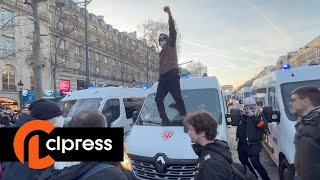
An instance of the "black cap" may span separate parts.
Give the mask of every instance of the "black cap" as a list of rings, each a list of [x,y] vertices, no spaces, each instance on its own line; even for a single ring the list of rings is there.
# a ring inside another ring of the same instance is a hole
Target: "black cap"
[[[41,100],[34,101],[29,107],[31,117],[32,116],[37,119],[42,120],[48,120],[61,115],[63,114],[60,108],[57,104],[53,103],[48,100],[44,99],[39,99]]]

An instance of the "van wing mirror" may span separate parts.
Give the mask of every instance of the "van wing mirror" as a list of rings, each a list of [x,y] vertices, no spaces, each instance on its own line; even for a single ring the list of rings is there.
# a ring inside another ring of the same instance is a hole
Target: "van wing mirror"
[[[228,124],[234,126],[238,126],[240,123],[242,115],[241,114],[240,109],[231,109],[230,112],[231,122]]]
[[[132,117],[133,123],[135,123],[138,117],[139,113],[139,111],[135,111],[132,113]]]
[[[263,111],[262,111],[266,119],[269,123],[276,122],[278,122],[279,124],[280,120],[280,111],[276,110],[278,111],[273,111],[273,110],[272,106],[264,106],[263,109]]]

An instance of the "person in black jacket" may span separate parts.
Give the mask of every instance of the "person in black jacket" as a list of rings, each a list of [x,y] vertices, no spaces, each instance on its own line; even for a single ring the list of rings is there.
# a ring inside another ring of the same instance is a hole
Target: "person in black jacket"
[[[233,180],[232,162],[232,158],[229,146],[226,142],[216,139],[218,123],[216,119],[208,112],[197,112],[187,116],[184,121],[184,125],[189,136],[194,144],[192,145],[195,152],[199,157],[198,159],[197,168],[195,176],[195,180]]]
[[[16,123],[8,127],[13,127],[17,128],[22,126],[26,123],[30,121],[38,119],[41,120],[46,120],[51,122],[54,123],[56,117],[62,116],[62,112],[58,105],[54,104],[47,100],[42,99],[40,100],[35,101],[30,105],[29,110],[32,112],[29,114],[22,113],[19,119]],[[5,179],[13,180],[17,179],[22,180],[32,180],[37,179],[37,177],[46,169],[35,169],[29,168],[28,163],[29,162],[20,163],[22,162],[3,162],[2,167],[2,178]]]
[[[290,103],[293,111],[299,117],[296,125],[295,144],[296,149],[294,166],[296,171],[297,179],[308,180],[320,180],[320,154],[319,156],[320,148],[320,91],[315,87],[311,87],[303,86],[293,90]]]
[[[43,172],[39,178],[39,180],[49,180],[70,179],[93,180],[99,179],[120,180],[126,180],[128,179],[125,173],[118,167],[114,166],[109,163],[105,163],[103,167],[103,162],[55,162],[52,168],[48,169],[44,172]],[[85,110],[77,113],[65,127],[108,127],[107,121],[104,115],[100,112],[96,110]],[[91,170],[100,164],[101,168],[96,168],[95,170]]]
[[[257,109],[256,101],[252,97],[248,97],[243,100],[245,114],[243,114],[240,124],[237,128],[237,132],[236,134],[238,142],[238,151],[239,159],[241,163],[249,168],[251,172],[257,176],[254,169],[256,169],[260,175],[263,180],[270,180],[267,172],[263,166],[260,161],[260,154],[262,147],[262,141],[263,135],[268,128],[267,123],[262,112]],[[249,161],[250,158],[251,164]]]

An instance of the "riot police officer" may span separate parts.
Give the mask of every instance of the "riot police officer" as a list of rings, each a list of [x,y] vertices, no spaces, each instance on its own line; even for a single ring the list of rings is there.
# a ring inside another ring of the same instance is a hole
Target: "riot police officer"
[[[262,140],[264,132],[268,129],[267,123],[264,118],[263,114],[261,112],[257,107],[256,101],[252,97],[248,97],[243,100],[244,108],[240,124],[237,129],[238,151],[239,159],[241,163],[249,168],[251,172],[257,176],[254,170],[255,169],[257,170],[263,180],[270,180],[268,174],[263,166],[260,161],[260,154],[262,147]],[[249,161],[250,158],[250,163]]]

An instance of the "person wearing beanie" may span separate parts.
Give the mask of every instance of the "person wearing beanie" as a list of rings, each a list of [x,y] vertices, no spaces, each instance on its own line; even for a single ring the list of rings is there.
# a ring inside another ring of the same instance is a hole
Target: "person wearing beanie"
[[[45,99],[41,99],[33,102],[29,107],[30,114],[22,113],[19,119],[16,123],[8,127],[15,127],[17,128],[22,126],[26,123],[33,120],[45,120],[50,122],[57,127],[63,127],[64,122],[64,118],[62,116],[62,112],[59,106]],[[47,168],[43,169],[31,169],[28,165],[28,161],[23,164],[20,162],[3,162],[2,167],[2,179],[15,179],[24,180],[37,179],[43,172]]]

